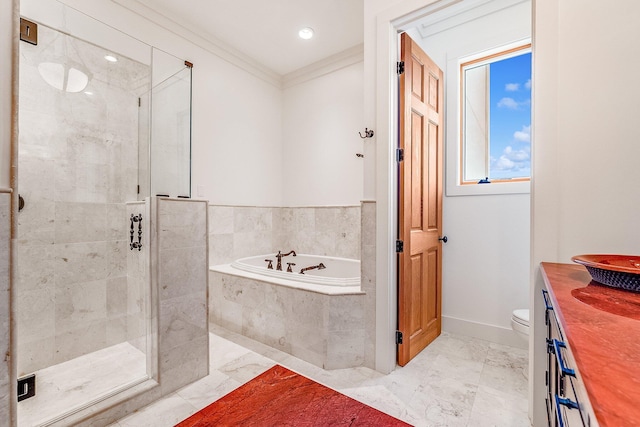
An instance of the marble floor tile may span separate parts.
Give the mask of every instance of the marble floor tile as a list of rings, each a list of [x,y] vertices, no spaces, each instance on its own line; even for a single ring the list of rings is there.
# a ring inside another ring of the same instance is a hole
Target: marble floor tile
[[[172,427],[179,422],[195,413],[199,410],[177,394],[178,393],[174,393],[149,405],[142,410],[129,415],[121,419],[116,423],[111,426],[128,427]]]
[[[197,408],[205,407],[211,403],[242,385],[242,382],[236,380],[226,375],[219,371],[213,371],[211,374],[179,390],[176,394]]]
[[[506,393],[502,391],[483,386],[479,386],[471,413],[469,424],[470,427],[487,427],[499,425],[518,427],[527,427],[530,425],[527,412],[528,406],[527,399],[516,396],[512,393]]]
[[[419,425],[421,421],[420,415],[416,412],[402,400],[383,385],[368,386],[351,388],[344,388],[337,390],[354,399],[364,403],[370,406],[413,425]]]
[[[385,375],[364,367],[333,370],[325,370],[295,357],[219,327],[213,327],[210,341],[211,367],[209,376],[119,421],[115,426],[171,425],[166,419],[177,420],[176,414],[184,414],[181,419],[204,407],[219,397],[269,369],[276,363],[406,422],[419,427],[482,427],[486,426],[505,427],[531,426],[528,419],[527,381],[522,372],[527,364],[527,351],[499,345],[472,338],[462,337],[444,333],[408,364]]]

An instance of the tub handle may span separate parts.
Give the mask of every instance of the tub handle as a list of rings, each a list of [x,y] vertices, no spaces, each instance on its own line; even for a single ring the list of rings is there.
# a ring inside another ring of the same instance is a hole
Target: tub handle
[[[266,259],[263,261],[268,262],[267,269],[273,269],[273,260],[269,259]]]
[[[293,272],[292,267],[296,265],[295,263],[289,263],[288,261],[287,266],[287,272]]]

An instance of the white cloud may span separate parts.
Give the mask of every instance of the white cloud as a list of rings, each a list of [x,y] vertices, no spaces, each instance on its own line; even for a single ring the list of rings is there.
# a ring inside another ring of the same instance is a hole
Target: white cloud
[[[509,160],[516,161],[524,161],[529,159],[530,155],[528,151],[524,150],[513,150],[512,146],[507,146],[503,152],[503,157],[506,156]]]
[[[503,151],[503,154],[497,159],[493,158],[491,159],[492,163],[491,169],[496,171],[527,172],[530,168],[530,153],[528,149],[518,150],[514,150],[511,146],[507,146]]]
[[[532,86],[532,84],[531,79],[528,79],[524,86],[527,90],[530,90]]]
[[[520,86],[520,84],[518,83],[509,83],[505,85],[505,90],[513,92],[514,91],[518,91]]]
[[[502,107],[515,110],[516,109],[518,109],[519,103],[512,98],[508,97],[504,97],[497,103],[498,107]]]
[[[527,142],[527,143],[531,141],[531,126],[523,126],[521,131],[516,131],[513,135],[514,139],[517,141],[523,142]]]
[[[504,170],[511,170],[515,167],[515,163],[503,155],[494,163],[494,167],[491,169]]]
[[[526,106],[530,105],[531,101],[530,99],[527,99],[523,101],[516,101],[515,99],[508,97],[503,97],[498,101],[497,106],[500,108],[505,108],[513,110],[518,110],[522,106]]]

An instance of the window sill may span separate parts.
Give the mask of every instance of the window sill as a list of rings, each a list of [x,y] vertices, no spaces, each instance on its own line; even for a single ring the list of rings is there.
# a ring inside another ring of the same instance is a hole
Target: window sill
[[[486,184],[469,184],[465,185],[451,184],[446,186],[446,196],[465,196],[486,195],[519,194],[530,194],[530,181],[521,181],[519,182],[501,182]]]

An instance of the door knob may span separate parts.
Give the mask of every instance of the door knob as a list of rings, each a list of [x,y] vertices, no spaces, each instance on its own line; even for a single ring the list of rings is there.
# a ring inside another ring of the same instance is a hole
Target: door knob
[[[438,238],[438,240],[444,242],[442,243],[447,243],[448,239],[446,235],[445,236]]]

